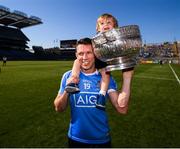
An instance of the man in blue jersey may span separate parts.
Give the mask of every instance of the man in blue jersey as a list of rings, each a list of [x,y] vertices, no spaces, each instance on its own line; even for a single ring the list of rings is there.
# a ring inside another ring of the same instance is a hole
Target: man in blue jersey
[[[60,89],[57,96],[55,100],[54,99],[55,110],[60,112],[64,111],[67,107],[69,102],[71,109],[71,119],[69,127],[68,136],[68,140],[69,146],[74,148],[78,147],[91,148],[95,147],[96,148],[100,147],[104,148],[107,147],[111,147],[111,140],[110,135],[107,115],[105,110],[103,110],[96,108],[96,103],[98,99],[100,87],[101,75],[95,68],[95,58],[91,41],[92,40],[88,38],[84,38],[77,41],[76,54],[76,58],[80,61],[81,65],[81,69],[79,82],[79,86],[80,92],[73,94],[69,94],[65,89],[67,84],[74,82],[68,78],[71,76],[71,71],[66,72],[62,77]],[[127,102],[124,107],[119,107],[117,102],[119,93],[117,91],[116,83],[111,77],[109,85],[108,94],[109,98],[105,97],[104,103],[109,99],[114,107],[118,112],[123,114],[127,113],[128,107],[129,96],[125,96]],[[132,77],[132,73],[131,71],[125,74],[126,81],[123,82],[123,84],[129,84],[129,85],[124,85],[127,87],[122,87],[122,92],[125,91],[130,94],[130,85],[129,81],[131,82]]]

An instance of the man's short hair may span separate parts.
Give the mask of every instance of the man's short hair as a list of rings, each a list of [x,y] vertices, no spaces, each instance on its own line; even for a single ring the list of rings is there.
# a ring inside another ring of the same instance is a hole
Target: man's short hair
[[[88,45],[92,45],[92,40],[91,39],[86,37],[87,38],[82,38],[77,41],[76,46],[76,53],[77,51],[77,46],[81,44]]]
[[[76,47],[80,44],[81,44],[90,45],[88,44],[92,45],[92,40],[91,39],[86,37],[86,38],[79,39],[77,42]]]

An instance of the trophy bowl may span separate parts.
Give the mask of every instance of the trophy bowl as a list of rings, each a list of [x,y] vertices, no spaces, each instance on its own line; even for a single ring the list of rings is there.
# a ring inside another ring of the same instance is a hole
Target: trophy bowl
[[[140,31],[138,26],[136,25],[127,25],[129,26],[125,26],[117,28],[101,33],[97,34],[96,36],[92,38],[92,41],[94,49],[95,56],[102,61],[107,63],[106,70],[106,71],[121,70],[135,67],[136,63],[136,58],[142,46],[142,43]]]

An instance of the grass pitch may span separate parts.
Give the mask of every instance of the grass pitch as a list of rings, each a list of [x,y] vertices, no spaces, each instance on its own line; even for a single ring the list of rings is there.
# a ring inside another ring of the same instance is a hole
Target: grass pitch
[[[63,73],[72,68],[72,61],[13,61],[7,62],[7,66],[1,67],[0,78],[0,147],[50,147],[67,147],[67,132],[70,119],[70,113],[68,108],[64,113],[58,113],[54,111],[53,102],[59,88],[61,78]],[[180,147],[180,122],[179,118],[180,112],[180,85],[176,79],[168,64],[161,66],[157,64],[148,64],[146,65],[138,65],[135,70],[135,73],[132,84],[132,90],[131,99],[129,107],[129,111],[127,115],[119,115],[108,102],[107,106],[107,110],[109,117],[109,121],[111,129],[112,141],[112,147]],[[121,75],[120,71],[114,71],[112,74],[120,89]],[[179,79],[180,77],[180,65],[171,65]]]

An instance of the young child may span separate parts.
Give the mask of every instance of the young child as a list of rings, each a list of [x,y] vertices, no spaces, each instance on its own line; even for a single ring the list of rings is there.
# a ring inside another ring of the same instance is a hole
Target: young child
[[[96,59],[96,68],[101,70],[99,70],[102,76],[101,84],[100,88],[99,97],[97,100],[97,102],[96,107],[102,110],[106,109],[105,108],[105,96],[108,89],[110,78],[110,73],[105,71],[105,67],[108,65],[106,63]],[[129,71],[130,72],[123,70],[123,84],[121,92],[119,95],[118,99],[118,103],[120,107],[125,107],[129,98],[130,94],[130,87],[131,79],[133,74],[133,70]],[[105,32],[114,28],[117,28],[118,26],[118,22],[115,17],[114,17],[110,14],[106,14],[108,13],[101,15],[97,20],[96,29],[97,33],[101,32]],[[72,74],[71,78],[73,83],[67,85],[66,90],[68,92],[72,92],[70,93],[76,92],[80,91],[79,90],[77,85],[79,81],[80,67],[80,62],[76,59],[74,62],[72,70]]]

